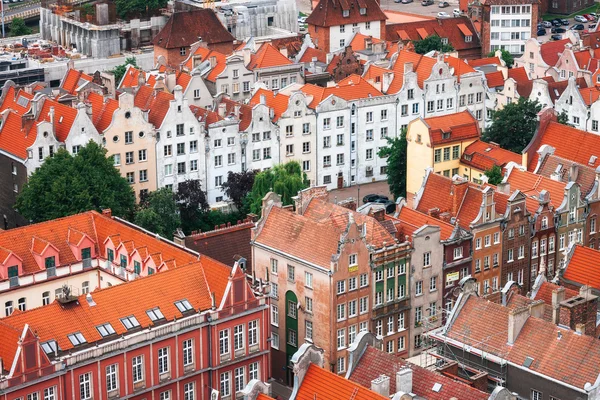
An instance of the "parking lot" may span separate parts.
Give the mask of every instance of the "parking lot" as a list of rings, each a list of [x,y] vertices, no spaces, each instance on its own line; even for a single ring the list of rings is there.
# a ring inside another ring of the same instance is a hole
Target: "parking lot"
[[[435,0],[433,5],[427,6],[421,6],[421,0],[413,0],[413,2],[408,4],[396,3],[392,0],[381,0],[381,8],[384,10],[398,11],[416,14],[432,17],[436,17],[437,13],[441,11],[444,11],[451,15],[454,8],[458,8],[458,0],[445,0],[449,3],[449,7],[445,8],[439,8],[438,5],[439,1]],[[309,0],[297,0],[297,4],[300,11],[307,14],[311,11]]]
[[[560,32],[554,33],[552,31],[553,26],[551,27],[545,27],[546,33],[545,35],[538,35],[538,40],[543,43],[552,40],[552,35],[556,34],[561,36],[561,38],[564,38],[565,33]],[[566,30],[570,30],[574,25],[579,24],[583,25],[586,30],[590,29],[590,26],[596,24],[596,22],[578,22],[573,18],[568,18],[569,25],[567,26],[564,25],[560,27]],[[563,19],[564,18],[556,17],[559,19]],[[577,32],[583,32],[582,30]],[[558,40],[558,36],[556,39]]]

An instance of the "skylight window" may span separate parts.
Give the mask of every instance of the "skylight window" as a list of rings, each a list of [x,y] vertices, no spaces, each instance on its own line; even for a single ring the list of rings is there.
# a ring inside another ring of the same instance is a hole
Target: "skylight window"
[[[442,385],[439,383],[435,383],[432,389],[434,392],[439,393],[441,390],[442,389]]]
[[[150,310],[147,310],[146,312],[148,316],[152,321],[156,321],[162,319],[164,319],[164,316],[158,307]]]
[[[105,337],[116,333],[114,329],[111,325],[110,323],[106,323],[96,327],[96,328],[103,338],[104,337]]]
[[[87,343],[86,339],[84,337],[80,332],[75,332],[77,333],[70,334],[69,333],[68,338],[74,346],[75,346]]]
[[[41,344],[42,347],[45,353],[49,355],[50,354],[56,354],[58,351],[58,346],[56,341],[55,340],[51,340]]]
[[[178,310],[183,313],[183,312],[191,310],[192,308],[191,304],[185,299],[183,300],[177,301],[174,303]]]
[[[133,329],[140,326],[139,322],[137,320],[134,316],[127,316],[129,317],[122,318],[121,321],[126,328],[127,330]]]

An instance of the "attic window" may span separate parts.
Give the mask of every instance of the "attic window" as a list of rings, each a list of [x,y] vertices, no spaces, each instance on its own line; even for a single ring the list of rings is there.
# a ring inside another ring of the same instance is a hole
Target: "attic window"
[[[49,355],[50,354],[54,353],[55,355],[58,351],[58,346],[56,341],[54,340],[50,340],[46,342],[41,344],[42,347],[45,353]]]
[[[366,15],[366,8],[360,8],[360,15]]]
[[[591,165],[594,165],[597,159],[597,156],[593,155],[590,158],[588,163]]]
[[[532,364],[534,360],[534,359],[530,357],[526,357],[526,358],[523,363],[523,367],[524,366],[527,368],[529,368]]]
[[[132,315],[121,319],[121,321],[126,328],[126,329],[130,330],[140,326],[140,325],[136,318]]]
[[[448,38],[441,38],[441,42],[444,44],[448,44]]]
[[[114,329],[110,323],[106,323],[96,327],[96,328],[103,338],[108,336],[116,333]]]
[[[153,322],[165,318],[159,308],[153,308],[155,309],[147,310],[146,312],[148,316]]]
[[[183,312],[191,310],[192,308],[191,304],[185,299],[177,301],[174,303],[178,310],[183,313]]]
[[[343,17],[349,17],[349,10],[343,10]]]
[[[61,123],[63,122],[63,116],[60,117],[58,122]]]
[[[468,35],[466,36],[465,37],[465,42],[472,42],[472,35]]]
[[[87,343],[86,339],[84,337],[80,332],[75,332],[77,333],[70,334],[67,336],[71,343],[75,346]]]
[[[450,139],[450,132],[443,132],[442,135],[442,139]]]

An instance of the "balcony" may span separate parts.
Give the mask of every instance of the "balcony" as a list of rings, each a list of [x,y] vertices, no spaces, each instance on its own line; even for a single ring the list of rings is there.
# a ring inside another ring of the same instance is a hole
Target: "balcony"
[[[86,269],[91,268],[92,266],[92,260],[91,258],[87,258],[82,260],[83,268]]]
[[[19,277],[17,276],[12,276],[14,277],[9,277],[9,287],[11,288],[20,286],[19,285]]]
[[[48,278],[57,276],[56,275],[56,267],[48,267],[47,269],[46,267],[47,276]]]

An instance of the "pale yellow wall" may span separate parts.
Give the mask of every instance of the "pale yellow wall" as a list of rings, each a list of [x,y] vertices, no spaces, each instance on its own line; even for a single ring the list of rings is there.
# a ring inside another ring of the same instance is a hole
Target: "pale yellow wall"
[[[407,187],[407,194],[415,194],[421,187],[426,168],[433,167],[433,150],[431,147],[428,129],[424,122],[420,118],[409,123],[407,133],[407,175],[406,179]],[[421,140],[418,142],[419,134]]]
[[[439,173],[445,176],[452,177],[454,172],[459,174],[457,175],[463,176],[460,166],[460,158],[465,148],[469,145],[475,141],[470,139],[469,141],[457,142],[453,142],[438,146],[433,148],[434,160],[433,167],[435,173]],[[441,162],[435,162],[435,151],[439,149],[441,153]],[[450,159],[444,162],[444,149],[449,148]],[[453,157],[453,148],[458,145],[458,153],[457,157]],[[448,170],[447,174],[443,174]]]
[[[484,177],[485,179],[484,171],[472,167],[461,163],[459,167],[459,175],[462,177],[466,177],[469,181],[478,183],[483,180]]]

